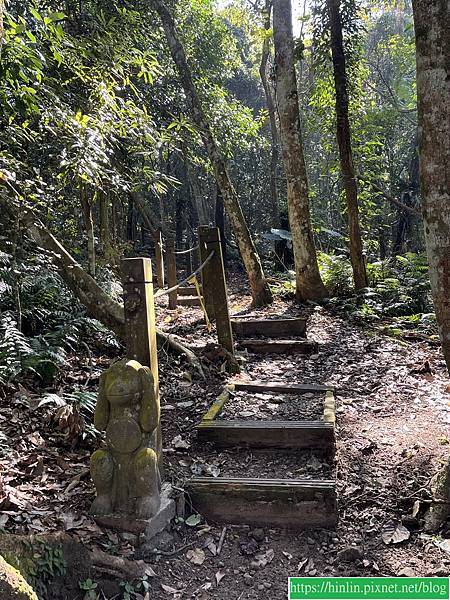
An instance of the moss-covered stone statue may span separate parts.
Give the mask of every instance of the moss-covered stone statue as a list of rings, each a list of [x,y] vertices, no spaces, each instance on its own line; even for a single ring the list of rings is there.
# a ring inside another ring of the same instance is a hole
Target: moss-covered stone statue
[[[124,359],[112,365],[100,378],[100,386],[94,420],[95,428],[106,431],[106,449],[99,449],[91,456],[91,475],[96,486],[97,496],[91,507],[91,514],[101,516],[117,513],[124,513],[139,519],[149,519],[157,513],[160,505],[160,478],[156,448],[156,433],[160,418],[159,398],[155,390],[153,377],[150,369],[133,360]]]

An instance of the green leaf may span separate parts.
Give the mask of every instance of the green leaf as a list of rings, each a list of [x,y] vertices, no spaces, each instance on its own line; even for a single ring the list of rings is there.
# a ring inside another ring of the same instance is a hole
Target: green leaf
[[[190,527],[196,527],[202,521],[202,517],[198,514],[193,514],[186,519],[185,523]]]
[[[64,13],[60,12],[56,12],[54,13],[50,13],[48,16],[48,20],[49,18],[50,22],[60,21],[66,19],[66,15]]]
[[[36,43],[37,40],[36,37],[31,31],[27,30],[26,29],[26,34],[29,39],[34,43]]]
[[[29,8],[29,9],[31,13],[35,18],[35,19],[39,21],[43,21],[42,16],[32,7]]]

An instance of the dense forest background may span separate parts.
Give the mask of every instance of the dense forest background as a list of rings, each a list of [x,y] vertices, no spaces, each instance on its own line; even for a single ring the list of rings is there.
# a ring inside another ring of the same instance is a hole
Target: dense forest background
[[[114,298],[120,298],[117,270],[121,256],[152,255],[159,232],[176,238],[178,249],[194,245],[197,224],[216,223],[221,229],[230,266],[240,270],[238,249],[199,129],[192,124],[180,75],[171,59],[164,31],[152,4],[102,1],[21,3],[11,0],[6,4],[0,77],[0,161],[3,233],[0,239],[0,306],[1,310],[0,377],[6,383],[29,369],[51,378],[67,350],[79,347],[87,330],[111,344],[118,344],[105,326],[87,317],[77,285],[65,278],[78,300],[62,284],[54,262],[55,250],[45,233],[53,233],[72,256]],[[414,34],[410,2],[365,3],[346,0],[341,6],[354,166],[358,184],[359,217],[368,282],[355,296],[348,246],[347,209],[335,133],[335,96],[326,3],[315,1],[301,5],[294,46],[312,222],[320,269],[331,302],[370,322],[393,318],[385,325],[394,336],[412,325],[428,327],[433,320],[420,211]],[[266,271],[278,274],[277,291],[293,290],[293,261],[287,211],[287,192],[276,114],[275,69],[269,1],[217,3],[207,0],[195,0],[176,3],[177,28],[208,123],[220,152],[226,160],[245,217]],[[40,234],[30,218],[30,208],[40,219]]]

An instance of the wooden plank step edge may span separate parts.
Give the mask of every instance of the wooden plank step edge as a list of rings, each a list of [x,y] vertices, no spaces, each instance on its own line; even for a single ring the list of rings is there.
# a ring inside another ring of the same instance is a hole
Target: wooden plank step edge
[[[264,381],[256,380],[247,382],[243,381],[234,380],[230,382],[236,391],[264,392],[297,393],[320,392],[333,392],[335,388],[331,386],[315,384],[294,384],[281,381]]]
[[[326,392],[324,403],[323,418],[326,423],[330,424],[334,427],[336,419],[336,404],[334,392],[330,390]]]
[[[304,339],[279,339],[265,338],[261,339],[241,338],[238,342],[239,347],[246,349],[251,352],[258,353],[281,353],[289,351],[303,351],[306,353],[318,353],[319,346],[317,342]]]
[[[259,429],[263,430],[272,429],[320,429],[325,430],[334,429],[334,423],[326,421],[277,421],[227,420],[228,421],[208,420],[204,420],[197,425],[194,429]]]
[[[295,530],[329,527],[335,527],[338,519],[336,486],[334,480],[295,480],[197,477],[190,480],[184,486],[188,503],[196,513],[203,514],[209,522],[240,524],[285,528]]]
[[[202,422],[210,422],[214,420],[221,411],[226,403],[230,398],[231,394],[234,390],[234,385],[228,384],[207,411],[202,418]]]
[[[235,486],[235,489],[240,487],[245,488],[262,488],[273,489],[302,488],[314,490],[334,490],[336,486],[335,480],[331,479],[284,479],[242,478],[220,477],[193,477],[186,482],[184,486],[192,486],[190,485],[200,486],[205,485],[209,487],[218,487]]]

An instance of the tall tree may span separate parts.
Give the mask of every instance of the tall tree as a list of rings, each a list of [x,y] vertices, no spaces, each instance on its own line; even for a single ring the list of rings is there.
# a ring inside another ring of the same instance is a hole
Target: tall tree
[[[450,80],[448,68],[450,53],[448,3],[444,0],[413,0],[416,47],[418,113],[419,123],[419,152],[422,201],[426,243],[429,262],[431,285],[442,346],[447,366],[450,373],[450,171],[449,167],[450,153]]]
[[[268,75],[270,51],[270,40],[269,35],[271,28],[271,22],[272,0],[265,0],[265,6],[263,10],[264,20],[264,35],[261,58],[259,69],[260,76],[264,91],[269,116],[270,130],[271,159],[270,162],[270,181],[271,197],[272,219],[273,227],[280,228],[280,220],[277,184],[277,170],[279,154],[278,145],[278,132],[276,116],[276,106],[271,83]]]
[[[217,184],[221,192],[228,216],[232,225],[243,261],[247,272],[252,293],[253,302],[254,306],[263,306],[273,301],[272,294],[264,274],[259,256],[253,242],[240,205],[238,197],[230,178],[226,163],[218,147],[196,89],[183,47],[178,37],[174,19],[163,0],[152,0],[152,4],[160,17],[164,30],[172,58],[177,68],[191,116],[198,129],[212,165]]]
[[[287,199],[290,227],[292,234],[296,276],[296,295],[301,300],[325,297],[327,293],[319,272],[310,216],[308,182],[303,149],[303,142],[301,129],[296,74],[295,70],[291,4],[291,0],[275,0],[273,7],[273,20],[276,70],[276,88],[283,159],[287,183]]]
[[[349,119],[349,104],[346,63],[344,48],[340,0],[327,0],[328,13],[335,88],[336,125],[337,141],[339,149],[340,163],[347,204],[347,212],[349,235],[350,257],[352,266],[354,283],[357,290],[368,286],[367,275],[363,252],[359,218],[357,181],[354,166],[351,139],[351,131]]]

